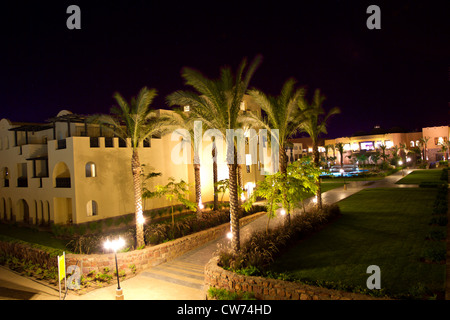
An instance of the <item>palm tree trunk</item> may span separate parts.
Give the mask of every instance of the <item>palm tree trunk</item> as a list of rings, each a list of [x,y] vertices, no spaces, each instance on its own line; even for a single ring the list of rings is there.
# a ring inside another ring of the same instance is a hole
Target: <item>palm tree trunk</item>
[[[284,146],[280,146],[279,151],[279,165],[280,173],[282,174],[283,178],[286,178],[287,172],[287,156],[285,151]],[[286,214],[285,219],[285,223],[289,225],[290,223],[290,214],[289,210],[286,210],[289,208],[285,208]],[[285,192],[283,195],[283,207],[287,207],[287,198]]]
[[[317,143],[314,143],[313,146],[313,160],[317,168],[321,167],[320,166],[320,158]],[[322,205],[321,188],[320,178],[319,176],[317,183],[316,183],[318,187],[317,192],[317,204],[319,209],[322,209]]]
[[[194,168],[195,186],[196,201],[197,207],[197,215],[200,216],[201,216],[201,211],[200,207],[201,201],[201,187],[200,168],[200,164],[194,164]]]
[[[139,157],[137,150],[133,149],[132,158],[132,163],[133,182],[134,188],[135,208],[136,230],[136,234],[137,248],[145,246],[143,224],[144,219],[143,215],[142,202],[142,194],[141,171],[141,167]]]
[[[232,164],[228,164],[229,176],[229,181],[230,213],[230,221],[232,236],[231,243],[232,249],[236,254],[240,250],[240,246],[239,223],[239,214],[238,209],[239,203],[238,198],[237,185],[236,164],[234,163]]]
[[[218,210],[218,198],[217,181],[218,183],[217,174],[217,163],[215,146],[214,144],[212,152],[213,162],[213,183],[214,201],[214,205],[213,210],[216,211]]]

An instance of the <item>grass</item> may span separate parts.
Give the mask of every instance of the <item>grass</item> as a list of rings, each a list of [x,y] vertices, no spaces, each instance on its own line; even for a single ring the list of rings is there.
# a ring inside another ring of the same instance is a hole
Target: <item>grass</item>
[[[42,231],[38,231],[34,229],[29,228],[19,227],[9,224],[0,224],[0,237],[1,235],[31,243],[38,244],[44,246],[67,251],[65,244],[65,242],[59,239],[55,238],[53,234],[49,232]]]
[[[437,193],[436,189],[408,188],[380,188],[378,189],[367,189],[339,202],[342,217],[322,231],[292,247],[282,254],[271,267],[271,270],[280,273],[287,273],[296,280],[313,281],[329,281],[335,283],[341,283],[346,286],[366,288],[366,282],[370,274],[366,273],[368,265],[378,265],[381,270],[381,288],[395,296],[420,296],[430,292],[442,294],[445,282],[445,264],[424,263],[419,260],[427,246],[425,239],[430,233],[431,228],[428,224],[431,217],[432,205]]]
[[[344,182],[325,182],[321,183],[321,191],[322,193],[336,188],[342,187],[344,184]]]
[[[440,178],[442,174],[442,170],[440,169],[425,169],[421,170],[416,170],[412,172],[403,178],[398,181],[397,184],[410,184],[431,183],[440,183],[443,181]]]

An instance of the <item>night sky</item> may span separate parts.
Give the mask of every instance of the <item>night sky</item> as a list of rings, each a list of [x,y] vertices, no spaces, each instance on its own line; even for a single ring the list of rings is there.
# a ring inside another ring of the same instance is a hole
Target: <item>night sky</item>
[[[278,94],[284,82],[294,76],[299,85],[308,87],[308,98],[317,87],[326,95],[325,110],[338,106],[343,112],[330,121],[328,138],[348,136],[358,131],[369,131],[376,125],[389,129],[396,126],[411,130],[429,126],[449,125],[450,30],[449,25],[450,6],[448,1],[246,1],[239,2],[229,1],[79,1],[68,1],[18,1],[2,2],[0,28],[1,38],[0,117],[22,122],[44,122],[64,108],[78,114],[107,113],[114,103],[113,94],[117,91],[128,99],[137,94],[142,87],[157,88],[159,95],[152,105],[157,108],[166,108],[165,97],[173,91],[184,88],[180,72],[185,65],[199,70],[209,77],[218,77],[220,66],[229,65],[235,70],[242,58],[252,59],[262,53],[263,61],[250,85],[271,94]],[[67,6],[77,4],[81,10],[81,30],[69,30],[66,26]],[[369,30],[366,26],[367,6],[377,4],[381,10],[381,30]]]

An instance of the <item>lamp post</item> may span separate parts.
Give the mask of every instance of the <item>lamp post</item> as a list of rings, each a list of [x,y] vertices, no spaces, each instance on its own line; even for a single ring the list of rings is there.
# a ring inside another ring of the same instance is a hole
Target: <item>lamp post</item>
[[[345,181],[344,169],[340,169],[341,176],[343,176],[344,180],[344,190],[347,190],[347,187]]]
[[[124,299],[123,292],[120,286],[117,257],[117,251],[125,245],[125,241],[121,238],[119,237],[118,239],[110,241],[108,238],[107,240],[104,244],[105,249],[114,251],[115,258],[116,270],[117,280],[118,286],[116,290],[116,300],[122,300]]]

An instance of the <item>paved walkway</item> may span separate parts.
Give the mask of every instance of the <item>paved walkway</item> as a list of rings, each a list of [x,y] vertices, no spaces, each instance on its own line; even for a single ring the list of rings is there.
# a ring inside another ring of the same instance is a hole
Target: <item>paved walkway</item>
[[[121,283],[125,300],[205,300],[205,293],[203,289],[204,267],[214,254],[220,245],[226,245],[229,241],[226,237],[213,241],[184,255],[164,264],[148,269]],[[365,188],[388,187],[412,187],[405,185],[396,185],[395,182],[402,178],[402,171],[380,180],[367,182],[368,181],[349,182],[345,191],[343,187],[330,190],[322,194],[323,204],[329,204],[337,202]],[[0,287],[5,285],[5,281],[9,281],[10,292],[24,291],[24,295],[14,294],[12,299],[59,299],[59,294],[50,288],[44,287],[29,279],[24,287],[14,287],[14,283],[19,283],[17,274],[10,280],[5,280],[3,275],[10,272],[4,268],[0,268]],[[86,294],[80,296],[69,292],[65,300],[115,300],[116,284],[108,287],[97,289]],[[255,230],[265,230],[267,223],[267,217],[264,216],[241,228],[241,243]],[[270,221],[270,226],[274,226],[283,222],[285,217],[279,216]],[[304,202],[307,207],[312,205],[312,198]],[[0,290],[0,300],[6,294]],[[405,170],[405,176],[413,170]],[[302,208],[296,211],[301,212]]]

